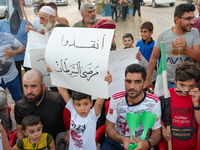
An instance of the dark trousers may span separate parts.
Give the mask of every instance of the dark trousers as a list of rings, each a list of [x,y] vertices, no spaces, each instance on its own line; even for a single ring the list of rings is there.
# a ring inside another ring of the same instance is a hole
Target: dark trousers
[[[127,15],[128,10],[128,6],[126,7],[122,7],[122,20],[125,20]]]
[[[133,12],[133,16],[135,16],[136,9],[138,12],[138,16],[141,16],[140,7],[140,2],[136,2],[138,3],[134,3],[133,2],[134,6],[133,10],[134,8]]]
[[[104,142],[102,147],[101,150],[124,150],[124,148],[121,144],[114,141],[107,137]]]
[[[18,71],[18,77],[20,82],[21,90],[22,91],[23,90],[22,85],[22,79],[21,66],[23,66],[23,60],[21,61],[15,61],[15,65]],[[23,67],[25,70],[25,72],[31,69],[32,68]]]
[[[78,0],[78,10],[80,10],[81,2],[81,0]]]
[[[113,19],[114,19],[114,15],[115,13],[115,18],[117,21],[117,6],[111,6],[112,18]]]

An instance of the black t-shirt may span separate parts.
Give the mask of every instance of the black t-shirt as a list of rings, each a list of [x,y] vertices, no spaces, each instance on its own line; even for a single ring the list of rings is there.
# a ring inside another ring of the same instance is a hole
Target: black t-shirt
[[[15,110],[14,111],[15,115],[15,119],[18,125],[21,125],[21,123],[23,119],[26,115],[33,114],[35,114],[41,117],[41,119],[43,126],[43,132],[45,132],[49,133],[53,136],[54,140],[56,136],[59,132],[63,132],[66,130],[65,129],[63,121],[63,109],[65,108],[65,104],[66,104],[61,95],[57,92],[49,91],[45,91],[44,97],[39,106],[33,105],[28,104],[24,99],[19,100],[15,106]]]

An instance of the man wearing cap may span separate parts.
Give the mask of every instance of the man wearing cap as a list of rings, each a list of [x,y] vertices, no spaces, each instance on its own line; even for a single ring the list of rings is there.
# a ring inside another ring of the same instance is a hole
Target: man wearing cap
[[[55,13],[54,9],[53,9],[49,6],[43,6],[39,11],[40,24],[42,24],[45,31],[45,33],[44,34],[48,36],[50,36],[54,27],[57,23],[55,17],[56,16]],[[29,30],[33,30],[33,28],[31,26],[27,26],[26,29],[27,33]]]
[[[94,6],[90,3],[84,3],[81,7],[81,15],[83,19],[74,24],[73,27],[82,27],[87,28],[97,24],[97,22],[101,19],[95,19],[96,17]]]

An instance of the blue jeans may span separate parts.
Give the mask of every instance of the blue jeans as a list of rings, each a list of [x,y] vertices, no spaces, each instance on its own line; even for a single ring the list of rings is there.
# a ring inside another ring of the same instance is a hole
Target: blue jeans
[[[121,144],[114,141],[107,137],[104,142],[102,147],[101,150],[124,150],[124,148]]]
[[[3,80],[2,79],[2,84],[1,82],[0,87],[4,88],[5,90],[7,86],[7,88],[8,88],[13,100],[15,101],[15,103],[22,98],[22,93],[20,83],[18,76],[15,77],[17,78],[15,78],[11,81],[5,84]],[[12,125],[12,121],[9,117],[9,125]]]
[[[171,88],[176,87],[178,86],[174,83],[169,83],[168,81],[168,88]]]

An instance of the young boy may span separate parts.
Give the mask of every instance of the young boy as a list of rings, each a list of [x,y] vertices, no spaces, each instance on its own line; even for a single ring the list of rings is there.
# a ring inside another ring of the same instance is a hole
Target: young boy
[[[132,46],[134,42],[134,39],[132,34],[128,33],[126,33],[123,37],[123,43],[125,47],[123,48],[125,49],[129,48],[133,48],[135,46]]]
[[[96,122],[98,118],[100,115],[101,109],[103,105],[105,99],[101,98],[97,98],[97,100],[93,108],[91,109],[93,100],[92,102],[91,97],[91,96],[79,92],[73,91],[72,94],[71,99],[68,93],[66,88],[57,87],[60,93],[66,102],[66,107],[71,113],[70,133],[69,146],[69,150],[77,150],[81,149],[86,150],[96,150],[95,136],[96,130]],[[112,80],[112,76],[108,71],[108,75],[105,78],[105,82],[106,80],[109,84]]]
[[[195,150],[196,142],[196,125],[200,123],[200,108],[199,104],[200,100],[200,93],[199,88],[195,87],[196,83],[200,80],[200,70],[196,67],[195,63],[181,62],[177,67],[175,71],[175,82],[177,86],[176,88],[171,88],[169,89],[171,97],[171,135],[168,131],[165,126],[165,124],[162,120],[162,135],[165,140],[164,141],[165,148],[168,148],[167,143],[171,138],[172,145],[172,149],[175,150]]]
[[[17,142],[17,144],[11,149],[14,150],[32,150],[36,149],[45,150],[55,150],[55,146],[53,138],[49,133],[42,133],[42,131],[43,125],[42,125],[40,117],[36,115],[27,115],[22,121],[22,126],[23,132],[26,137],[25,137]]]
[[[142,40],[139,40],[136,45],[136,47],[140,47],[140,49],[139,50],[146,60],[149,62],[152,52],[155,42],[152,38],[151,36],[153,33],[153,24],[151,22],[147,21],[143,23],[140,27],[140,29]]]
[[[134,42],[134,39],[132,34],[128,33],[126,33],[123,37],[123,43],[125,47],[123,48],[125,49],[129,48],[133,48],[135,46],[132,46]],[[137,58],[139,62],[142,58],[141,59],[141,54],[139,51],[136,56],[136,60]]]

